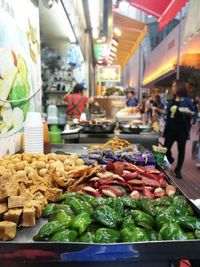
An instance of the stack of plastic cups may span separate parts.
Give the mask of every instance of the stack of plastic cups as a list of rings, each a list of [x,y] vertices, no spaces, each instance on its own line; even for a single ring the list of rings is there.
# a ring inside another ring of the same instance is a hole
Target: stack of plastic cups
[[[24,143],[25,153],[31,153],[35,154],[44,153],[44,134],[43,123],[41,115],[39,112],[29,112],[27,115],[26,122],[25,120],[24,135]]]

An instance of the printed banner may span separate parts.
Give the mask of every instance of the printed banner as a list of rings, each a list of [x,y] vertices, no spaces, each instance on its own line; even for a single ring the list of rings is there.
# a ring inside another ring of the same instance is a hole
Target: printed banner
[[[0,80],[0,138],[8,136],[19,131],[23,126],[28,110],[36,110],[38,106],[41,107],[41,89],[34,97],[34,93],[41,87],[40,52],[39,19],[39,14],[38,7],[33,4],[30,0],[22,0],[18,1],[12,0],[0,0]]]

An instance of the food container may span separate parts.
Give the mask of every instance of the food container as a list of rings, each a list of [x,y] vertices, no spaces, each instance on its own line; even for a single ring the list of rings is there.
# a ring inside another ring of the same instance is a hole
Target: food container
[[[199,260],[200,240],[178,241],[168,240],[170,241],[160,241],[138,242],[111,244],[93,244],[76,242],[76,243],[33,242],[32,237],[37,233],[39,229],[47,220],[39,219],[35,228],[20,229],[15,240],[8,242],[0,242],[0,261],[3,267],[10,263],[19,264],[14,266],[34,266],[30,264],[34,264],[37,263],[37,266],[62,266],[83,266],[87,264],[87,266],[101,266],[105,267],[110,266],[126,266],[153,267],[157,266],[162,267],[172,266],[171,261],[175,260],[186,259]],[[193,207],[196,216],[200,217],[200,210],[188,199],[189,204]],[[158,166],[159,170],[163,171],[168,182],[176,186],[167,174]],[[179,190],[182,195],[183,193]]]
[[[100,122],[92,124],[83,124],[82,122],[80,123],[82,126],[82,132],[85,133],[101,133],[103,134],[108,133],[106,134],[110,133],[114,133],[115,125],[116,127],[116,122],[108,122],[104,121],[106,122]]]
[[[125,122],[121,122],[120,124],[119,122],[119,128],[122,133],[135,134],[140,134],[141,130],[138,125],[131,125]]]

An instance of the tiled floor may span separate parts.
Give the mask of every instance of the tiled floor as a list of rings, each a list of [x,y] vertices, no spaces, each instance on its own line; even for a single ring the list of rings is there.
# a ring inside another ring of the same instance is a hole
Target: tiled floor
[[[197,139],[197,135],[196,134],[197,130],[197,126],[193,126],[191,130],[191,140],[188,141],[186,146],[186,150],[185,159],[182,171],[183,179],[176,179],[173,175],[173,169],[168,172],[175,182],[180,188],[188,197],[192,199],[196,199],[200,198],[200,169],[198,169],[195,165],[195,161],[191,159],[192,143],[193,140]],[[174,144],[172,149],[174,158],[177,158],[177,148],[176,144]],[[176,167],[175,162],[172,167]]]

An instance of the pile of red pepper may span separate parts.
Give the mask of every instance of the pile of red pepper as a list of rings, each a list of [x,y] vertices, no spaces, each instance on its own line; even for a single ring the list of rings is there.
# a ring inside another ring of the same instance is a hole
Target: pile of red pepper
[[[145,196],[151,199],[167,195],[168,196],[173,195],[176,191],[175,187],[171,185],[168,185],[162,172],[154,168],[147,168],[139,166],[134,165],[130,163],[124,162],[108,162],[105,169],[97,172],[95,177],[90,178],[86,186],[82,187],[82,192],[84,192],[94,196],[99,196],[120,197],[125,195],[130,194],[130,197],[137,200],[141,198],[141,196]]]

